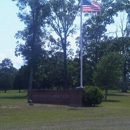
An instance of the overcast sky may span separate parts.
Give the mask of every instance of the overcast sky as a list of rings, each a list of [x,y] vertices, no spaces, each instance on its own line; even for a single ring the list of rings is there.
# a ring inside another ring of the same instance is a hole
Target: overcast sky
[[[14,53],[16,45],[16,43],[17,39],[14,37],[15,33],[17,33],[18,30],[23,30],[24,28],[24,24],[21,22],[20,21],[18,17],[17,18],[17,13],[19,12],[18,8],[15,4],[17,3],[13,2],[11,1],[13,0],[0,0],[0,31],[0,62],[5,58],[10,58],[13,63],[14,67],[19,68],[20,68],[20,67],[23,63],[22,58],[20,57],[16,57]],[[116,26],[117,25],[112,25],[108,27],[110,32],[113,32],[115,30]],[[117,21],[119,20],[118,18]]]

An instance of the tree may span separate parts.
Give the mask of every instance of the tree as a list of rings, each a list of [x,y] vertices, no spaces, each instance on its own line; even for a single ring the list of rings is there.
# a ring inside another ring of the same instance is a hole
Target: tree
[[[18,89],[20,93],[21,89],[28,89],[28,85],[29,75],[29,67],[25,65],[24,66],[20,66],[22,67],[17,71],[14,81],[13,85],[13,89]]]
[[[102,48],[104,47],[102,46],[107,47],[102,44],[102,43],[107,37],[105,33],[107,32],[107,25],[114,23],[114,19],[113,17],[117,12],[118,11],[114,8],[115,6],[114,0],[110,0],[106,1],[107,0],[102,0],[101,13],[90,13],[92,14],[85,13],[85,18],[87,19],[83,24],[83,56],[84,54],[83,58],[84,68],[83,74],[84,80],[85,85],[93,85],[92,78],[93,80],[93,74],[92,76],[94,69],[95,71],[96,65],[99,59],[103,56],[104,52],[103,51],[107,48]]]
[[[15,67],[14,69],[13,64],[12,62],[9,58],[5,58],[4,61],[3,59],[1,64],[0,62],[0,68],[2,73],[3,71],[3,73],[8,71],[12,72],[15,71]]]
[[[80,82],[79,84],[79,78],[80,76],[79,71],[80,73],[79,68],[80,70],[79,59],[77,58],[73,58],[75,59],[69,59],[68,62],[68,84],[70,88],[74,88],[79,86]]]
[[[1,88],[4,89],[4,90],[6,94],[7,89],[13,89],[14,75],[10,73],[6,73],[8,72],[5,73],[0,76],[0,80]]]
[[[36,85],[40,87],[38,88],[47,89],[52,89],[53,87],[57,87],[55,88],[60,89],[63,85],[63,52],[57,52],[53,54],[52,55],[50,51],[47,51],[46,58],[45,58],[42,60],[44,64],[41,65],[41,69],[39,70],[42,70],[38,72],[35,76],[36,76],[35,79],[35,84],[38,84]]]
[[[122,15],[120,17],[120,23],[118,24],[118,28],[119,28],[121,32],[121,36],[122,37],[118,38],[118,42],[120,43],[120,51],[124,58],[124,61],[122,75],[123,79],[122,88],[122,92],[127,92],[128,85],[127,84],[127,75],[129,75],[129,68],[128,70],[129,66],[128,68],[129,64],[129,60],[130,58],[129,56],[130,52],[129,48],[130,42],[129,35],[130,37],[130,31],[129,33],[130,27],[130,23],[129,25],[130,19],[130,14],[129,16],[130,12],[129,10],[130,6],[130,2],[129,4],[128,1],[122,1],[121,3],[124,8],[123,7],[121,11],[123,11],[119,13]],[[124,17],[127,20],[125,21],[124,22]]]
[[[17,5],[19,8],[20,12],[18,15],[18,16],[22,22],[23,21],[26,27],[25,28],[23,31],[18,31],[18,33],[14,36],[18,39],[22,39],[25,43],[23,44],[18,42],[18,44],[16,48],[16,56],[21,55],[22,55],[25,61],[29,67],[30,69],[29,87],[27,88],[30,90],[32,89],[33,77],[35,72],[34,71],[34,67],[36,71],[36,67],[37,68],[42,56],[43,51],[43,47],[44,43],[43,38],[45,38],[46,33],[45,28],[45,19],[49,14],[50,11],[49,4],[43,1],[39,0],[25,0],[27,1],[19,0],[14,0],[12,1],[17,1]]]
[[[118,51],[120,52],[120,53],[124,58],[123,66],[122,75],[123,80],[122,83],[122,88],[121,86],[122,92],[127,92],[127,87],[128,89],[127,85],[128,87],[127,82],[127,75],[129,75],[130,69],[129,71],[130,63],[130,55],[129,57],[130,53],[130,47],[129,49],[130,43],[130,39],[127,37],[121,37],[117,39],[116,42],[117,42],[119,47],[120,47]]]
[[[12,89],[13,88],[13,84],[16,73],[17,72],[16,68],[13,67],[13,63],[12,62],[9,58],[6,58],[3,60],[2,61],[0,64],[0,87],[2,90],[3,88],[6,93],[7,89]]]
[[[116,86],[118,85],[120,80],[121,80],[121,75],[123,67],[123,59],[122,55],[117,52],[111,52],[106,54],[99,60],[99,61],[97,65],[96,66],[96,71],[95,69],[93,76],[94,74],[93,82],[94,80],[95,85],[100,86],[98,87],[103,87],[105,90],[105,100],[107,100],[107,90],[111,87]]]
[[[124,40],[119,44],[119,42],[121,38],[117,39],[114,37],[109,37],[109,35],[106,35],[107,30],[106,26],[115,22],[114,20],[114,16],[118,16],[119,15],[118,12],[121,11],[128,10],[128,4],[124,4],[125,0],[123,1],[117,1],[111,0],[105,1],[107,0],[102,0],[101,13],[102,14],[87,14],[86,12],[85,16],[88,18],[83,25],[83,35],[84,53],[84,59],[90,67],[89,66],[88,72],[92,72],[90,73],[89,74],[89,78],[93,79],[92,73],[95,69],[98,61],[106,52],[115,51],[117,51],[122,54],[123,53],[123,49],[122,51],[119,49],[124,48],[125,48],[125,52],[125,57],[128,57],[128,51],[126,51],[130,49],[126,48],[127,47],[129,47],[125,44],[128,44],[127,40]],[[88,74],[84,71],[85,74],[84,75],[85,81],[86,79]],[[123,47],[121,44],[124,44],[125,47]],[[124,29],[122,32],[123,35],[124,31]],[[128,67],[129,66],[126,66],[126,70]],[[126,65],[128,65],[128,62],[126,61],[127,62]],[[126,72],[125,70],[123,73]],[[89,16],[89,17],[86,16],[90,15]],[[123,43],[124,41],[126,42],[124,43]],[[124,78],[125,80],[125,75]],[[129,30],[128,28],[127,30]],[[124,88],[125,90],[125,87]]]
[[[64,55],[64,86],[66,90],[68,88],[67,81],[67,72],[68,74],[67,67],[67,48],[68,44],[67,39],[69,35],[74,33],[75,31],[75,27],[74,29],[73,23],[77,15],[79,8],[79,3],[78,3],[74,0],[65,0],[67,1],[61,0],[50,0],[51,10],[51,14],[48,18],[48,23],[52,28],[58,36],[59,36],[63,51]]]

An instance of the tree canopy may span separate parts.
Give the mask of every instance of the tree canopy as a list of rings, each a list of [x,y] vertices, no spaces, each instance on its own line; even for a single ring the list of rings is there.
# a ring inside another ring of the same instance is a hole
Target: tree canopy
[[[79,86],[79,81],[80,59],[79,52],[73,55],[72,56],[73,52],[69,45],[75,42],[69,40],[70,35],[76,35],[77,27],[74,23],[75,19],[79,17],[80,7],[80,1],[72,0],[50,0],[46,1],[38,0],[12,0],[16,2],[20,12],[19,12],[18,16],[23,23],[24,21],[25,27],[23,30],[17,32],[15,36],[18,40],[15,53],[17,56],[21,55],[25,62],[25,66],[20,68],[16,75],[15,82],[15,87],[18,88],[17,85],[20,82],[26,81],[26,84],[22,84],[26,87],[30,89],[65,89],[74,88]],[[90,86],[95,84],[99,86],[107,86],[107,88],[118,88],[122,89],[122,92],[126,92],[129,85],[130,61],[130,55],[129,57],[130,49],[130,30],[130,5],[127,0],[121,0],[123,1],[115,0],[102,0],[101,13],[85,13],[84,18],[82,34],[83,38],[83,82],[84,86],[88,85]],[[120,19],[120,25],[124,26],[117,26],[119,31],[121,31],[120,36],[116,29],[111,35],[108,32],[108,25],[115,24],[115,20],[114,17],[118,17],[121,12],[125,13],[127,17],[125,21],[126,21],[126,25],[122,24],[123,20]],[[18,89],[24,88],[21,84]],[[23,75],[27,75],[25,79]],[[76,50],[79,50],[78,46]],[[9,65],[11,66],[11,62]]]

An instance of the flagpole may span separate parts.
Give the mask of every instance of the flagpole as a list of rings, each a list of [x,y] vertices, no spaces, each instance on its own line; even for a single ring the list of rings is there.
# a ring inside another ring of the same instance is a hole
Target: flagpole
[[[80,5],[81,3],[80,8],[80,88],[83,88],[83,51],[82,47],[83,49],[82,36],[82,6],[83,0],[81,0],[81,1]]]
[[[83,44],[82,29],[82,13],[83,11],[86,12],[99,12],[100,10],[100,4],[95,3],[94,1],[92,4],[90,0],[86,0],[86,1],[81,0],[80,3],[81,1],[80,6],[80,41],[79,39],[80,45],[80,88],[83,88]],[[83,10],[83,5],[84,6],[88,8],[84,8],[86,10]]]

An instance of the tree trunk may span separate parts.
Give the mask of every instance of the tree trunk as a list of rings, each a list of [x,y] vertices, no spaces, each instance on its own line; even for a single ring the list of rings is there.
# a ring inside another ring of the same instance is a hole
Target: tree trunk
[[[64,88],[67,89],[68,89],[67,78],[67,65],[66,52],[66,46],[65,44],[64,51]]]
[[[33,76],[33,68],[31,68],[30,71],[29,84],[28,90],[32,90],[32,86]]]
[[[21,89],[19,89],[19,94],[21,91]]]
[[[107,86],[105,86],[105,102],[107,99],[107,95],[108,93]]]
[[[123,81],[122,88],[122,92],[127,92],[126,77],[126,60],[124,61],[123,72]]]
[[[68,84],[67,81],[68,83],[67,78],[67,73],[68,75],[67,68],[67,62],[66,49],[66,39],[67,41],[66,36],[64,36],[64,38],[61,37],[62,46],[63,52],[64,57],[63,55],[64,59],[64,89],[68,89]]]
[[[7,90],[6,87],[4,92],[6,93]]]

